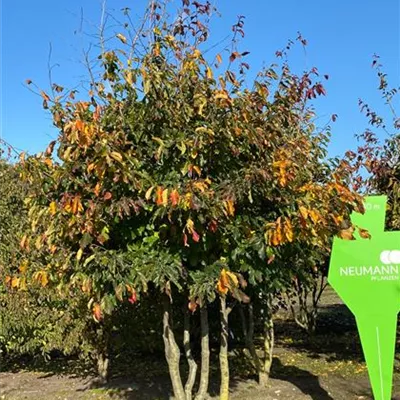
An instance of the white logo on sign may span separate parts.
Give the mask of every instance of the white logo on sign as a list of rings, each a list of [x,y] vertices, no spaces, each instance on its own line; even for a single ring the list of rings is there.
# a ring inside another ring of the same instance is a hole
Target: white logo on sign
[[[394,250],[390,251],[388,250],[384,250],[380,255],[380,261],[384,264],[400,264],[400,250]]]

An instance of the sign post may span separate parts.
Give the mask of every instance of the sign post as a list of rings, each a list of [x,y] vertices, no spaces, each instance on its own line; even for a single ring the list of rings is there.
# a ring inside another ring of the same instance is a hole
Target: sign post
[[[386,196],[371,196],[366,198],[365,209],[365,214],[354,213],[351,217],[354,225],[368,230],[372,238],[362,239],[359,234],[355,233],[356,240],[346,240],[335,238],[333,244],[329,270],[328,281],[355,316],[375,400],[391,400],[397,324],[397,316],[400,310],[400,231],[384,232],[385,222]]]

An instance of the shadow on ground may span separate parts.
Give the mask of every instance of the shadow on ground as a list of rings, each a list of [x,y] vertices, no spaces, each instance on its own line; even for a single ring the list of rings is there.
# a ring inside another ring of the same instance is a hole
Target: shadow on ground
[[[314,400],[334,400],[329,394],[321,385],[318,377],[308,371],[299,368],[295,366],[289,366],[283,365],[280,359],[275,357],[273,360],[272,369],[273,372],[271,376],[273,378],[289,382],[298,388],[303,393],[310,396]]]

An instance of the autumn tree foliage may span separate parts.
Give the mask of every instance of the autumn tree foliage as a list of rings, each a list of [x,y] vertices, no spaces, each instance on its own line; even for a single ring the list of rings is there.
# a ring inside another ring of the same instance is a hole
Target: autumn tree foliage
[[[378,85],[377,89],[381,95],[382,103],[377,106],[378,110],[363,99],[359,100],[360,111],[367,118],[368,126],[358,137],[360,144],[356,152],[348,152],[347,157],[354,170],[354,178],[353,185],[355,189],[367,194],[384,194],[388,196],[388,206],[386,222],[387,229],[400,230],[399,175],[400,118],[398,107],[399,86],[393,86],[378,55],[373,56],[372,67],[375,71]]]
[[[278,53],[278,64],[261,70],[250,86],[246,78],[246,52],[238,49],[237,39],[244,35],[244,17],[233,26],[233,41],[228,54],[222,52],[209,59],[205,45],[209,37],[208,21],[214,10],[210,3],[184,0],[176,16],[170,18],[163,4],[152,1],[142,22],[134,29],[128,10],[124,11],[127,21],[111,41],[102,40],[97,66],[89,64],[89,89],[84,94],[53,83],[51,93],[41,92],[44,107],[50,111],[60,135],[44,152],[32,157],[22,157],[23,178],[32,185],[29,200],[31,227],[22,238],[21,248],[33,260],[26,271],[16,273],[14,278],[40,282],[43,287],[56,286],[60,291],[81,292],[87,297],[88,309],[98,323],[103,323],[119,302],[137,303],[153,289],[162,292],[164,345],[174,394],[178,400],[192,399],[199,368],[201,377],[194,398],[201,400],[207,395],[210,357],[209,340],[208,305],[217,300],[220,304],[221,326],[220,337],[221,400],[229,397],[228,333],[230,312],[237,306],[242,305],[251,320],[253,296],[264,304],[265,336],[265,360],[260,360],[254,349],[250,328],[247,343],[261,381],[265,383],[271,364],[273,330],[270,297],[295,277],[294,259],[327,250],[331,237],[347,227],[350,211],[362,211],[361,198],[349,188],[349,165],[345,162],[334,163],[327,160],[326,147],[330,132],[317,130],[310,101],[325,92],[316,68],[298,75],[290,70],[285,51]],[[191,351],[191,313],[200,313],[202,331],[200,368]],[[174,318],[184,319],[183,349],[189,366],[189,374],[184,384],[179,366],[181,353],[173,322]],[[183,315],[172,315],[171,305],[180,295],[186,299]]]

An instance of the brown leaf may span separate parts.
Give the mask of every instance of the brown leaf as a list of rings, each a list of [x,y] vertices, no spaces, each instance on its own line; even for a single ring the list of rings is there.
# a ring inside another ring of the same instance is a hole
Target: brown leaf
[[[338,234],[339,237],[345,240],[355,240],[354,235],[353,237],[354,229],[353,227],[349,227],[349,228],[341,230]]]
[[[368,231],[368,230],[362,228],[358,228],[358,231],[361,238],[366,239],[371,239],[371,236],[369,232]]]

